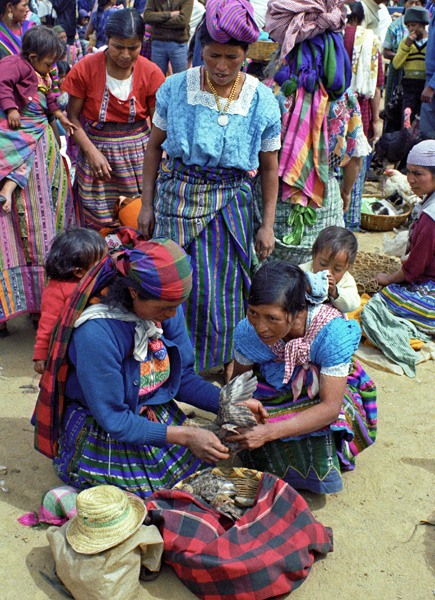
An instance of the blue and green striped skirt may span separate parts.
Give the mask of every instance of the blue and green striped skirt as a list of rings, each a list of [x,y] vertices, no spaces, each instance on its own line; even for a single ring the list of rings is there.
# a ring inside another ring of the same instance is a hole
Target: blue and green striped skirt
[[[193,272],[193,282],[192,291],[185,305],[186,323],[195,353],[195,369],[201,371],[229,362],[233,356],[233,335],[237,323],[244,318],[250,282],[250,270],[253,253],[252,202],[252,185],[249,176],[240,170],[219,168],[209,169],[196,166],[187,166],[174,159],[169,159],[162,162],[156,186],[155,203],[156,221],[155,236],[166,236],[178,243],[190,255]]]
[[[385,300],[388,310],[396,316],[407,319],[413,323],[419,330],[430,335],[435,335],[435,281],[429,281],[422,284],[392,284],[383,288],[379,293]]]
[[[116,441],[97,424],[90,411],[74,402],[65,411],[59,443],[58,455],[53,462],[55,470],[62,481],[80,490],[98,485],[109,484],[136,494],[145,499],[155,491],[164,488],[170,488],[186,477],[209,465],[194,456],[187,448],[174,444],[166,444],[162,447],[129,444]],[[152,407],[157,421],[172,426],[180,425],[186,417],[174,400],[165,404]]]
[[[277,475],[296,489],[305,489],[317,493],[334,493],[340,491],[343,487],[341,472],[354,469],[356,456],[375,442],[377,430],[376,388],[374,383],[357,362],[353,361],[348,377],[341,411],[336,421],[329,426],[304,436],[280,439],[267,443],[260,448],[250,451],[243,451],[240,456],[245,467],[269,472]],[[320,402],[320,398],[309,399],[307,389],[303,388],[298,399],[293,401],[292,389],[279,393],[260,378],[255,397],[260,399],[268,412],[269,418],[273,421],[285,419],[303,411]]]

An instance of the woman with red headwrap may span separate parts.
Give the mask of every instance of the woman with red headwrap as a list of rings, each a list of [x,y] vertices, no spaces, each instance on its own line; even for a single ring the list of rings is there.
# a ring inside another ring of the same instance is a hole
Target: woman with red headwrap
[[[261,175],[264,204],[261,226],[255,238],[255,247],[261,261],[270,255],[274,246],[273,227],[278,186],[277,153],[280,146],[280,113],[271,91],[255,78],[241,71],[250,44],[258,39],[259,31],[253,17],[253,7],[245,0],[207,0],[206,19],[199,33],[204,65],[169,77],[156,94],[156,112],[144,162],[142,208],[138,221],[139,227],[146,237],[165,235],[180,244],[191,255],[193,271],[193,292],[186,306],[187,326],[194,346],[197,371],[232,361],[233,332],[237,322],[243,318],[250,281],[250,269],[253,258],[252,203],[252,173],[258,169]],[[164,149],[168,157],[160,163]]]
[[[194,373],[192,348],[187,333],[181,304],[191,292],[192,278],[189,260],[184,251],[172,241],[165,238],[156,238],[151,241],[139,243],[131,249],[125,247],[112,257],[105,258],[83,279],[63,313],[51,347],[51,353],[36,410],[36,448],[54,459],[54,466],[61,479],[79,489],[101,484],[112,484],[144,497],[161,488],[169,488],[185,477],[211,463],[228,457],[228,450],[211,431],[182,425],[186,417],[173,398],[217,414],[220,389]],[[247,406],[260,410],[258,402],[251,400]]]

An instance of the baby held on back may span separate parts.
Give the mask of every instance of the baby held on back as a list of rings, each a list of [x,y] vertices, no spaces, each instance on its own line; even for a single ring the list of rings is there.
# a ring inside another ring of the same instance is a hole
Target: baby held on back
[[[331,226],[324,229],[317,238],[313,246],[312,253],[313,259],[306,263],[299,265],[302,270],[315,273],[327,270],[327,274],[329,287],[328,291],[329,299],[332,305],[343,313],[354,311],[360,306],[360,299],[355,280],[348,270],[355,260],[358,247],[357,239],[352,232],[344,228],[336,226]]]

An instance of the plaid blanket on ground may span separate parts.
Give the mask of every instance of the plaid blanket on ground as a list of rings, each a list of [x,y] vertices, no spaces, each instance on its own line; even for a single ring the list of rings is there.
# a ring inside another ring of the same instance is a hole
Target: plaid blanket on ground
[[[289,593],[301,585],[307,576],[314,561],[315,554],[326,554],[332,550],[332,530],[325,527],[315,520],[302,496],[282,480],[268,473],[263,473],[254,506],[234,523],[226,516],[186,492],[177,490],[162,490],[153,494],[146,502],[148,517],[159,529],[164,541],[164,560],[171,565],[179,578],[195,595],[204,600],[263,600]]]

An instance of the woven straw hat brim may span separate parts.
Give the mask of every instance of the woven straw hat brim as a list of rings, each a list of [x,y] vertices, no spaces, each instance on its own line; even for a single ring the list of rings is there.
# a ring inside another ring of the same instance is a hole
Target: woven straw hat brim
[[[128,500],[130,507],[130,511],[128,518],[115,526],[107,528],[104,527],[93,529],[85,525],[78,514],[69,522],[66,532],[66,537],[70,545],[77,553],[91,555],[99,553],[118,545],[127,539],[138,530],[143,523],[147,512],[145,505],[141,499],[133,494],[127,492]]]

